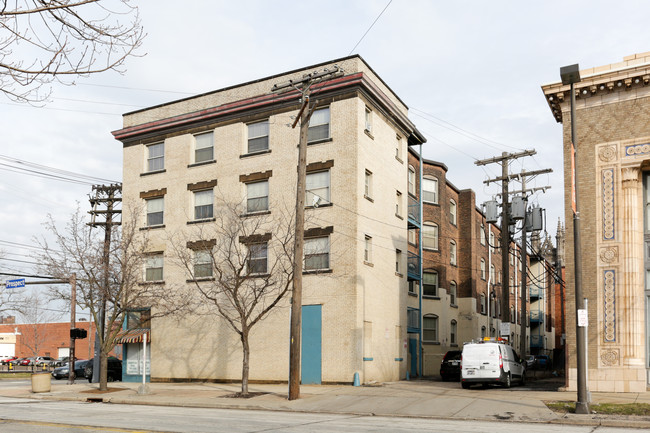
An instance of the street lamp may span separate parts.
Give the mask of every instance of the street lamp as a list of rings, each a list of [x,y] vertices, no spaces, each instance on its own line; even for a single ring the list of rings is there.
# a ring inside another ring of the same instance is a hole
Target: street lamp
[[[575,103],[575,93],[574,84],[581,81],[578,64],[561,67],[560,72],[563,85],[570,84],[571,138],[571,163],[572,171],[571,176],[574,243],[574,269],[576,324],[577,379],[577,391],[576,413],[583,414],[589,414],[589,406],[586,374],[587,370],[586,359],[586,329],[587,323],[583,323],[578,319],[581,315],[581,310],[585,310],[582,288],[582,277],[580,231],[580,217],[578,205],[576,124]]]

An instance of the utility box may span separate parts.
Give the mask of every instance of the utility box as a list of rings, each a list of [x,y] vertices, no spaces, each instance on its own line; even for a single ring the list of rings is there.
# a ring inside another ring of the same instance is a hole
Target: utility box
[[[526,212],[526,201],[524,197],[520,196],[516,196],[512,198],[511,207],[511,219],[516,221],[524,219]]]
[[[545,209],[538,207],[534,207],[530,210],[528,219],[530,223],[531,228],[528,230],[528,226],[526,231],[537,231],[543,230],[543,223],[544,219],[543,216]]]
[[[495,200],[491,200],[484,203],[485,213],[487,223],[497,223],[499,214],[498,209],[498,205]]]

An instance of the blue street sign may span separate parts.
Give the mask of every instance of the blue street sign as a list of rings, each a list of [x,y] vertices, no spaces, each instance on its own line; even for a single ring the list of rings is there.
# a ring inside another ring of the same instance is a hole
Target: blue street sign
[[[18,288],[25,287],[25,279],[23,278],[21,279],[7,280],[6,283],[6,288],[10,289],[11,288]]]

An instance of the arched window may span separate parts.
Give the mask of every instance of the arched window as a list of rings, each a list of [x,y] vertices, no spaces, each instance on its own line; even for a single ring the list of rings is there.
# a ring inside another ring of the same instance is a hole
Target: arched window
[[[484,294],[481,294],[480,297],[480,310],[481,314],[486,314],[486,298]]]
[[[423,317],[423,341],[434,342],[438,342],[438,316],[433,314],[428,314]]]
[[[452,305],[456,305],[457,299],[457,285],[455,281],[451,281],[449,287],[450,304]]]
[[[438,233],[439,233],[437,224],[430,222],[425,222],[422,227],[422,246],[429,249],[438,250],[438,240],[439,238]]]
[[[455,241],[451,241],[450,244],[450,263],[451,265],[455,265],[457,264],[456,249],[456,245]]]
[[[429,178],[425,177],[422,181],[422,201],[437,204],[438,202],[438,180],[435,178]]]
[[[450,344],[457,344],[457,324],[456,320],[452,320],[450,326]]]
[[[457,222],[457,207],[456,203],[453,199],[451,200],[450,201],[450,206],[449,210],[450,216],[450,223],[456,226]]]

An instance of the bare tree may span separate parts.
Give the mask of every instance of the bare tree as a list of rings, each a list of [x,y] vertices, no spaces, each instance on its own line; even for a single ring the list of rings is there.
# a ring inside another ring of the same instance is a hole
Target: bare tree
[[[243,355],[241,396],[248,396],[249,365],[251,349],[249,339],[250,331],[267,316],[290,290],[293,272],[293,224],[288,212],[274,212],[274,218],[267,214],[247,216],[244,207],[238,204],[224,202],[217,210],[215,222],[199,226],[190,234],[172,236],[171,243],[175,258],[188,274],[196,289],[201,308],[196,308],[194,312],[205,311],[224,320],[239,337]]]
[[[125,0],[16,0],[12,2],[3,0],[0,7],[0,90],[12,100],[32,102],[44,101],[49,95],[50,91],[38,94],[41,87],[54,81],[67,82],[71,78],[112,70],[123,72],[122,67],[127,57],[131,56],[140,47],[145,36],[141,24],[138,9]]]
[[[62,314],[48,309],[46,300],[42,293],[34,292],[23,299],[21,303],[16,309],[21,315],[23,320],[26,324],[22,328],[22,343],[34,356],[45,355],[40,353],[42,347],[45,343],[52,335],[48,330],[49,328],[46,324],[57,320],[61,318]]]
[[[50,215],[45,225],[54,238],[55,245],[51,247],[45,237],[37,240],[44,252],[38,257],[44,272],[58,278],[67,278],[74,272],[77,276],[77,301],[80,307],[89,310],[93,320],[97,324],[101,323],[100,316],[104,302],[106,306],[104,332],[98,332],[100,353],[100,390],[107,390],[107,357],[116,344],[127,314],[132,310],[142,308],[157,309],[157,316],[170,313],[169,306],[178,307],[181,303],[173,299],[173,295],[167,291],[160,285],[142,283],[142,278],[144,254],[147,250],[147,236],[133,224],[138,218],[130,218],[127,223],[113,229],[110,245],[110,265],[108,269],[108,285],[105,290],[104,241],[102,232],[92,229],[88,226],[84,216],[79,209],[72,215],[64,229],[59,229]],[[52,287],[51,293],[54,297],[70,302],[70,294],[67,289]],[[170,302],[157,308],[164,295]]]

